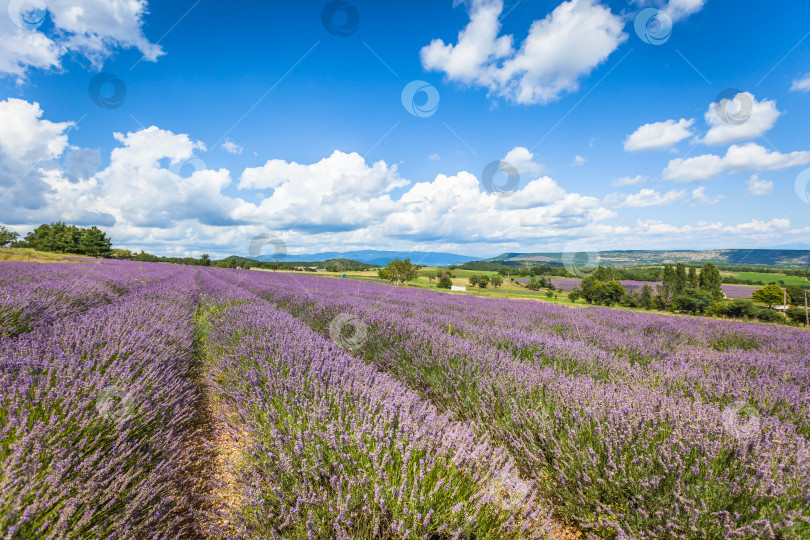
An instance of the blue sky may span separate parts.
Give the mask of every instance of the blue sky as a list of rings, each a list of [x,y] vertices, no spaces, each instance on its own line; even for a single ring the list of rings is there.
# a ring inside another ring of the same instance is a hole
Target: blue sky
[[[633,1],[469,1],[244,3],[238,6],[213,0],[152,3],[117,0],[11,0],[0,14],[0,222],[23,233],[37,224],[58,219],[107,229],[118,246],[164,254],[247,254],[250,240],[260,233],[280,238],[289,254],[360,249],[415,249],[490,256],[506,251],[758,247],[806,243],[810,229],[809,164],[810,38],[804,25],[810,6],[798,2],[789,9],[763,10],[760,3],[707,0]],[[497,161],[520,182],[507,188],[506,173],[482,179],[486,165]],[[424,92],[403,100],[404,88],[427,87],[436,104]],[[116,85],[123,99],[111,104]]]

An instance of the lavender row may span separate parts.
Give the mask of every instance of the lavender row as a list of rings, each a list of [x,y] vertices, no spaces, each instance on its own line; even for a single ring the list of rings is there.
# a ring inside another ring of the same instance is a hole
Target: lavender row
[[[361,362],[313,332],[301,322],[252,295],[216,280],[213,274],[233,281],[234,273],[208,271],[200,278],[212,300],[200,320],[209,333],[205,340],[209,380],[217,399],[221,425],[228,427],[239,448],[228,460],[228,472],[222,488],[235,501],[219,534],[250,538],[541,538],[553,528],[545,514],[535,504],[533,491],[518,475],[508,455],[462,423],[454,422],[390,377]]]
[[[312,282],[313,278],[279,275],[273,281],[254,280],[253,288],[260,293],[268,294],[274,291],[300,291],[293,296],[302,300],[319,296],[363,303],[384,311],[394,311],[402,317],[414,318],[465,338],[488,344],[509,352],[517,358],[552,366],[566,374],[587,375],[602,380],[661,389],[669,395],[713,403],[727,408],[744,401],[757,409],[758,414],[774,415],[783,421],[792,423],[804,435],[810,435],[810,366],[806,360],[810,355],[810,334],[791,328],[778,329],[752,324],[712,321],[697,331],[690,326],[692,319],[613,311],[604,309],[583,311],[546,304],[520,304],[510,303],[498,300],[419,293],[405,289],[371,287],[357,288],[353,284],[337,281]],[[736,340],[759,348],[711,347],[716,341],[731,342]]]
[[[174,269],[160,268],[156,264],[139,265],[118,261],[105,261],[101,263],[88,262],[32,265],[28,263],[0,262],[0,339],[16,336],[40,327],[45,327],[62,318],[74,315],[88,309],[106,304],[129,291],[178,272]]]
[[[747,537],[774,532],[786,538],[799,538],[808,533],[810,493],[810,453],[806,439],[796,434],[794,427],[772,416],[749,416],[745,410],[724,409],[710,403],[668,395],[658,389],[595,380],[588,375],[563,374],[553,368],[516,361],[513,356],[488,345],[459,338],[445,329],[399,313],[392,307],[411,291],[404,291],[396,299],[355,300],[351,285],[321,279],[317,286],[309,280],[257,276],[242,284],[267,294],[325,332],[335,318],[347,310],[366,327],[368,336],[357,353],[412,385],[440,405],[480,424],[511,449],[525,472],[533,473],[539,486],[545,485],[560,509],[584,527],[606,534],[636,535],[641,538]],[[420,293],[423,313],[436,313],[444,299]],[[452,311],[469,314],[468,303]],[[294,283],[306,283],[306,290],[293,290]]]
[[[200,393],[191,376],[194,369],[193,345],[194,331],[192,315],[197,301],[193,271],[178,273],[170,267],[159,267],[154,276],[176,274],[165,280],[159,279],[114,304],[89,309],[77,318],[57,321],[49,332],[42,328],[22,337],[19,347],[3,347],[0,357],[0,502],[0,537],[9,538],[170,538],[186,536],[193,528],[188,497],[194,464],[189,451]]]

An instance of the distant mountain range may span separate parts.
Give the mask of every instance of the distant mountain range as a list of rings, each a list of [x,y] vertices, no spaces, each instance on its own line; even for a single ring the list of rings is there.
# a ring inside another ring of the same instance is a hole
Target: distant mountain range
[[[773,246],[768,249],[779,250],[810,250],[810,244],[804,243],[795,242],[795,243]]]
[[[271,255],[265,255],[254,257],[258,261],[272,261],[276,260],[289,261],[321,262],[336,259],[347,259],[355,261],[383,266],[392,260],[410,258],[412,263],[424,266],[445,266],[453,264],[462,264],[466,262],[480,260],[479,258],[444,252],[400,251],[359,250],[361,251],[334,252],[325,252],[314,254],[301,254],[287,255],[282,258]]]
[[[599,264],[615,267],[685,263],[701,264],[710,262],[727,265],[755,265],[805,267],[810,261],[810,245],[800,244],[791,244],[779,249],[742,249],[696,250],[614,250],[598,252],[593,260],[589,260],[586,264]],[[559,252],[525,253],[506,253],[490,258],[483,258],[443,252],[360,250],[359,251],[329,252],[287,255],[282,260],[272,255],[264,255],[253,258],[262,261],[280,260],[285,261],[323,262],[329,260],[344,259],[383,266],[392,260],[410,258],[413,263],[425,266],[445,266],[475,261],[482,261],[505,264],[511,266],[539,266],[544,265],[563,266],[563,254]],[[587,254],[575,256],[575,260],[587,258]]]
[[[683,263],[693,263],[702,264],[708,262],[730,265],[751,265],[790,266],[794,267],[805,266],[810,262],[810,251],[793,249],[723,249],[698,251],[690,250],[647,250],[603,251],[592,254],[592,260],[587,261],[588,265],[598,264],[614,267],[623,267],[641,265],[653,265]],[[558,252],[548,253],[505,253],[486,261],[521,266],[535,265],[546,265],[557,266],[563,263],[563,254]],[[572,254],[576,262],[580,257],[583,262],[590,257],[588,253]]]

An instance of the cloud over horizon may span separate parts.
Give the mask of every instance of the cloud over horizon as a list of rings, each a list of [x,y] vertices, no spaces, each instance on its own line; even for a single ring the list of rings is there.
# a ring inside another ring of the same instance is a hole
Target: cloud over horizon
[[[400,176],[397,164],[367,161],[357,153],[338,151],[309,164],[270,158],[262,166],[244,168],[238,176],[223,168],[208,169],[201,158],[208,151],[205,143],[155,126],[113,135],[117,144],[103,169],[97,150],[71,146],[69,138],[72,122],[51,122],[37,103],[11,98],[0,102],[0,209],[6,223],[19,229],[58,219],[82,225],[99,225],[110,230],[118,245],[141,249],[160,245],[162,253],[244,253],[250,237],[270,229],[285,238],[291,253],[318,250],[326,246],[334,250],[369,247],[418,246],[449,250],[499,251],[512,246],[557,246],[579,238],[631,239],[638,234],[656,234],[670,226],[664,223],[652,227],[611,223],[619,209],[638,209],[675,204],[713,204],[722,199],[707,196],[702,187],[694,190],[688,199],[685,191],[644,189],[635,194],[613,194],[605,199],[572,191],[550,176],[537,176],[545,169],[525,147],[515,146],[503,156],[526,175],[511,197],[485,191],[479,177],[464,170],[416,182]],[[669,162],[680,181],[695,181],[695,169],[713,175],[725,170],[774,169],[810,161],[810,151],[781,155],[752,144],[730,148],[726,156],[702,156]],[[748,195],[767,195],[773,184],[753,178],[748,185]],[[646,176],[621,178],[617,185],[642,184]],[[751,233],[785,231],[772,224],[767,229],[743,228]],[[709,227],[694,227],[690,234],[708,233]],[[727,232],[739,225],[722,225]]]

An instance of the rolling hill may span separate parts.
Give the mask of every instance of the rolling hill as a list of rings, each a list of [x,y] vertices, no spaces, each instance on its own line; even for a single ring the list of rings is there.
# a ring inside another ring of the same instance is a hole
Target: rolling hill
[[[481,258],[442,252],[361,250],[357,251],[337,252],[325,252],[313,254],[288,254],[282,258],[271,255],[261,255],[254,258],[261,261],[281,260],[285,262],[302,261],[321,262],[336,259],[345,259],[382,266],[392,260],[410,258],[412,263],[425,266],[459,264],[470,261],[479,260]]]
[[[684,263],[702,264],[708,262],[727,265],[741,265],[791,267],[805,267],[810,261],[810,250],[776,249],[722,249],[702,251],[682,250],[650,250],[600,251],[590,263],[614,267]],[[562,252],[548,252],[546,253],[505,253],[486,261],[517,266],[536,266],[545,265],[558,266],[562,264]],[[588,255],[582,254],[583,262]]]

